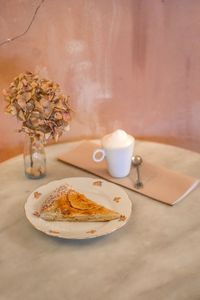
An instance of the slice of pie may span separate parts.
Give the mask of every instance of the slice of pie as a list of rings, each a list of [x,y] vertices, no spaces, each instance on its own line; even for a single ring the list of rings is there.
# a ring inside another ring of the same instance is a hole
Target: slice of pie
[[[66,186],[62,186],[46,199],[41,208],[40,215],[41,218],[48,221],[86,221],[84,222],[91,221],[96,221],[94,222],[103,221],[108,221],[120,218],[120,214],[101,205],[100,205],[89,199],[83,194],[79,193],[69,186],[65,185]]]

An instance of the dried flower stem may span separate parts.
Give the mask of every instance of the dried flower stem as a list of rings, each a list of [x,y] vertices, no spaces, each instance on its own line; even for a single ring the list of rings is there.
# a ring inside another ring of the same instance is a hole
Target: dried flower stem
[[[23,36],[28,32],[32,25],[36,17],[37,13],[41,6],[45,1],[46,0],[41,0],[41,2],[39,4],[36,8],[30,22],[28,26],[25,31],[11,38],[8,38],[0,43],[0,47],[3,46],[3,45],[11,42],[22,37]]]
[[[33,168],[33,151],[32,153],[33,145],[33,141],[34,141],[32,137],[30,137],[29,152],[30,150],[30,167]]]

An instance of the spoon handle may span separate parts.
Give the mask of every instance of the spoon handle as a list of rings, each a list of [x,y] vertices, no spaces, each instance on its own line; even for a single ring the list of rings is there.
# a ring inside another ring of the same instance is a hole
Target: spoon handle
[[[138,189],[143,187],[143,184],[140,178],[140,173],[139,166],[136,167],[137,175],[137,180],[135,184],[135,187]]]
[[[136,167],[137,175],[137,182],[140,182],[140,173],[139,166]]]

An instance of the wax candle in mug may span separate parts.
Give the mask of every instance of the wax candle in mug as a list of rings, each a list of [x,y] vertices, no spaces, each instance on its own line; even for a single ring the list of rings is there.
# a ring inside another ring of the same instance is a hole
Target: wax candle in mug
[[[116,178],[126,177],[130,173],[131,165],[131,160],[133,155],[135,140],[132,136],[127,134],[124,130],[118,129],[112,133],[104,136],[101,141],[102,147],[95,150],[93,154],[93,160],[96,162],[100,162],[104,159],[106,159],[108,171],[112,177],[118,177]]]

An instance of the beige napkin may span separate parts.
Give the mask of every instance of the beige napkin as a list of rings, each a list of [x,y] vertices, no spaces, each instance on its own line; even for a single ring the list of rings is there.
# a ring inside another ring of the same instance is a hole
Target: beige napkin
[[[144,161],[141,167],[141,175],[144,186],[143,188],[138,190],[134,188],[134,184],[136,177],[136,171],[133,167],[128,177],[118,179],[110,176],[107,170],[106,164],[105,160],[99,163],[94,162],[92,159],[92,154],[95,149],[99,147],[99,145],[88,141],[84,141],[78,146],[74,149],[63,154],[58,157],[58,159],[64,162],[72,165],[96,175],[107,180],[132,190],[140,193],[151,198],[162,202],[171,205],[173,205],[184,198],[187,194],[195,188],[200,181],[195,178],[191,177],[174,172],[163,167],[151,164],[146,161]]]

